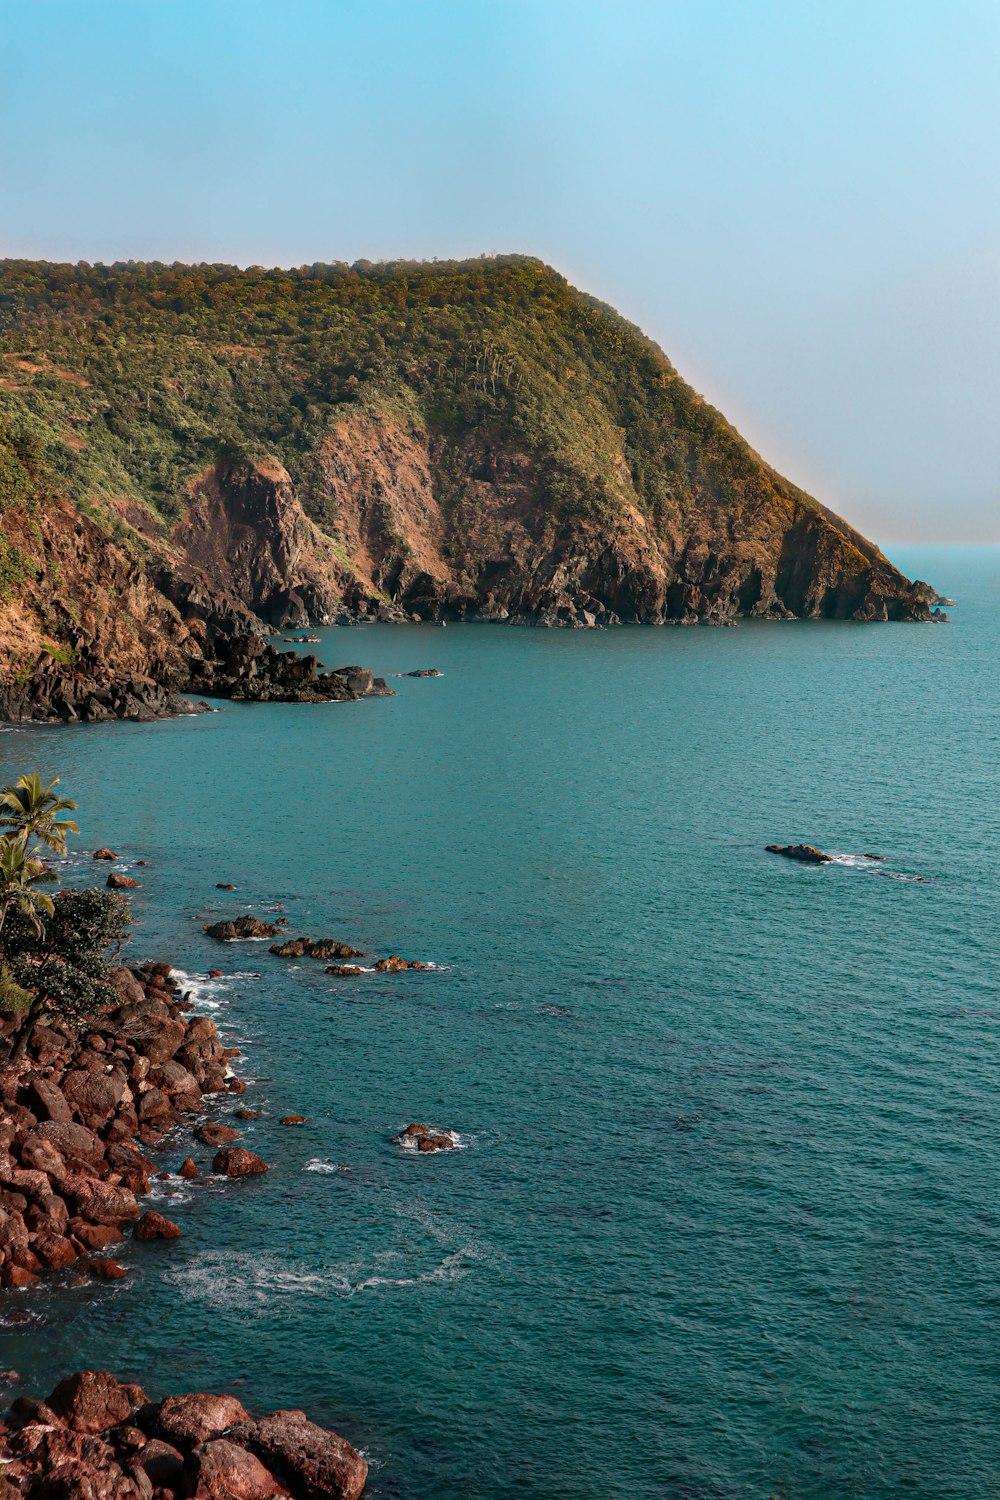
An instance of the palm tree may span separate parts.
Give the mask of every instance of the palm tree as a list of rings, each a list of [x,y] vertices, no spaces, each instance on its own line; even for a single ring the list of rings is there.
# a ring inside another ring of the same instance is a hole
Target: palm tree
[[[54,882],[57,878],[53,872],[28,852],[24,838],[19,832],[0,837],[0,932],[11,908],[16,907],[27,917],[40,936],[44,931],[43,917],[52,916],[54,909],[53,899],[39,887]]]
[[[78,824],[68,818],[60,817],[62,813],[76,811],[76,801],[59,797],[54,789],[59,783],[58,777],[44,787],[37,771],[19,777],[16,783],[0,790],[0,828],[12,829],[26,847],[30,840],[37,839],[48,849],[60,854],[65,852],[67,834],[79,832]]]

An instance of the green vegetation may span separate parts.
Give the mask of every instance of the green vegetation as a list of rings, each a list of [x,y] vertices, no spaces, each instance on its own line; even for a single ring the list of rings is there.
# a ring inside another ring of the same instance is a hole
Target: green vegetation
[[[660,523],[682,516],[692,493],[719,503],[753,500],[775,485],[775,478],[722,418],[680,379],[662,352],[633,326],[535,259],[514,256],[465,262],[313,265],[292,270],[126,263],[109,266],[0,262],[0,411],[12,424],[0,441],[0,506],[30,493],[29,466],[46,464],[82,508],[122,496],[139,499],[166,522],[183,512],[190,479],[221,456],[278,456],[299,484],[330,426],[349,412],[388,411],[446,438],[496,434],[531,454],[554,511],[565,517],[608,516],[629,502]],[[461,505],[463,476],[457,473],[452,501]]]
[[[57,794],[58,778],[45,786],[37,774],[30,772],[0,792],[0,898],[0,1008],[18,1017],[11,1055],[16,1059],[23,1051],[34,1024],[49,1017],[80,1021],[116,997],[106,975],[107,950],[120,947],[128,934],[128,903],[104,890],[64,891],[52,897],[42,888],[58,881],[42,856],[48,853],[65,853],[67,834],[79,831],[76,823],[64,815],[77,805]]]

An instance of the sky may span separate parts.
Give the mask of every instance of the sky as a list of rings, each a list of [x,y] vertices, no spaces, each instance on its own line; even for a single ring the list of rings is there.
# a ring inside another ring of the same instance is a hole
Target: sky
[[[518,252],[538,255],[639,324],[770,462],[884,545],[905,541],[1000,541],[1000,0],[372,0],[0,0],[0,255],[109,262],[134,258],[269,265]]]

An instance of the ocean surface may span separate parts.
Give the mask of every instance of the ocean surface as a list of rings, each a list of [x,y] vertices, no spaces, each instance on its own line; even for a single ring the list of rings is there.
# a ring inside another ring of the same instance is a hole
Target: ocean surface
[[[104,1287],[70,1274],[0,1305],[0,1360],[35,1394],[69,1368],[106,1366],[150,1390],[232,1389],[251,1409],[300,1406],[347,1434],[370,1458],[372,1500],[975,1500],[1000,1495],[1000,1058],[998,843],[1000,836],[1000,549],[896,549],[893,559],[958,600],[950,626],[745,623],[734,629],[621,629],[600,633],[450,626],[323,631],[318,652],[329,667],[356,660],[390,677],[396,698],[320,706],[226,706],[222,713],[155,724],[23,729],[0,737],[3,778],[36,766],[78,799],[82,831],[66,880],[94,877],[89,850],[110,843],[139,877],[132,955],[170,959],[243,1057],[250,1094],[212,1107],[222,1118],[243,1101],[267,1110],[244,1136],[273,1166],[266,1179],[223,1186],[157,1185],[184,1239],[126,1249],[130,1281]],[[335,980],[312,960],[280,961],[260,942],[221,947],[202,934],[205,921],[281,907],[291,931],[433,962],[432,972]],[[428,1158],[400,1151],[390,1137],[411,1119],[458,1130],[464,1150]],[[807,868],[764,853],[766,843],[803,840],[835,854],[832,866]],[[438,680],[391,677],[421,666],[441,668]],[[189,1137],[164,1151],[171,1167],[189,1153]],[[288,1111],[308,1116],[301,1130],[277,1125]]]

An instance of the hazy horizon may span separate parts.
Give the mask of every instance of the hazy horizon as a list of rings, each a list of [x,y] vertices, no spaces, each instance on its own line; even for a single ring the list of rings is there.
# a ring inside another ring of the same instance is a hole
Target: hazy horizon
[[[503,252],[535,255],[639,325],[770,463],[882,544],[1000,541],[1000,435],[997,431],[1000,207],[994,188],[1000,150],[1000,10],[982,0],[944,6],[891,0],[826,8],[784,3],[692,3],[438,0],[299,0],[291,5],[222,1],[83,6],[70,0],[0,0],[6,44],[0,63],[0,124],[10,147],[0,168],[0,255],[64,261],[176,260],[288,266],[335,260],[456,259]]]

